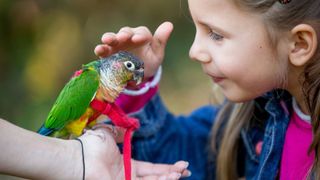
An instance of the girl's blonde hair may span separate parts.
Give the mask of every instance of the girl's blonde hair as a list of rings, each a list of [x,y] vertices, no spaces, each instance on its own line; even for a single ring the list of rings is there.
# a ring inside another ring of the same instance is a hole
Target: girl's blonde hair
[[[214,152],[217,153],[217,170],[216,168],[217,179],[228,180],[233,180],[239,178],[237,172],[237,155],[241,129],[248,127],[249,123],[253,118],[255,107],[254,100],[250,101],[251,102],[237,103],[227,102],[222,108],[217,117],[216,122],[212,130],[212,138],[211,147]],[[273,45],[277,46],[277,40],[281,34],[289,31],[297,25],[302,23],[311,25],[317,33],[318,42],[320,42],[320,13],[319,9],[320,5],[320,0],[292,0],[287,4],[282,4],[277,0],[232,0],[239,8],[256,14],[260,14],[263,21],[264,21]],[[320,179],[320,161],[318,155],[320,155],[320,70],[320,56],[319,45],[317,51],[313,58],[309,61],[305,68],[300,80],[301,84],[303,84],[303,90],[306,104],[311,115],[313,131],[313,141],[310,147],[310,151],[315,149],[315,161],[312,170],[315,179]],[[221,143],[218,143],[218,133],[223,125],[224,131],[222,138]],[[223,149],[223,151],[217,151],[217,144],[220,144],[218,149]],[[226,126],[223,124],[228,118]]]

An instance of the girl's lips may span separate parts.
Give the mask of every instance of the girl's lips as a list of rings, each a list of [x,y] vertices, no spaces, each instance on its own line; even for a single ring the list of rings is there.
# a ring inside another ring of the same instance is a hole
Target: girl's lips
[[[207,75],[211,77],[214,83],[218,83],[224,80],[225,78],[226,77],[217,76],[213,74],[209,73],[205,71]]]
[[[220,77],[212,77],[213,81],[216,83],[218,83],[224,80],[226,78]]]

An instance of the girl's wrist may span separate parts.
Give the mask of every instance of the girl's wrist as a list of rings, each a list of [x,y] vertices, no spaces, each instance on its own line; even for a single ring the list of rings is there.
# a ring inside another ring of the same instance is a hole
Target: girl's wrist
[[[147,81],[141,85],[136,87],[128,87],[125,89],[124,90],[123,94],[133,96],[137,96],[142,95],[148,92],[151,88],[155,88],[159,83],[161,79],[162,71],[162,66],[159,66],[159,67],[155,75]]]

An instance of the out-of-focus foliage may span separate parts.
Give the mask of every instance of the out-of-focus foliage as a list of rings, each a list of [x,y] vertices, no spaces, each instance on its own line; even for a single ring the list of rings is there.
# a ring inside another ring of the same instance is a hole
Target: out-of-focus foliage
[[[165,102],[173,113],[187,113],[199,105],[209,102],[209,97],[211,86],[209,80],[202,74],[200,64],[189,60],[188,51],[192,43],[194,34],[194,28],[188,13],[187,1],[183,0],[172,0],[168,1],[160,0],[53,0],[0,0],[0,117],[8,120],[26,129],[35,130],[39,128],[50,109],[59,92],[75,70],[83,64],[97,58],[93,52],[94,47],[100,43],[100,38],[105,31],[117,31],[124,26],[137,26],[144,25],[154,31],[157,26],[164,21],[171,21],[175,25],[175,29],[169,41],[166,53],[165,62],[163,66],[164,72],[160,87],[160,91]]]

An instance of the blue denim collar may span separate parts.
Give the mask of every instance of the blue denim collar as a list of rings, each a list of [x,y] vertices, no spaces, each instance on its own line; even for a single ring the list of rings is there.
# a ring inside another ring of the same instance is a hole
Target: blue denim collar
[[[291,95],[287,92],[282,90],[276,91],[276,90],[267,93],[260,97],[265,102],[262,106],[269,115],[264,120],[264,127],[261,129],[257,128],[245,130],[241,132],[242,139],[247,152],[248,153],[246,163],[246,172],[245,172],[247,179],[275,179],[277,176],[282,153],[286,130],[289,122],[290,113],[287,109],[291,109],[291,100]],[[263,142],[263,147],[260,156],[256,154],[255,146],[258,138]]]

